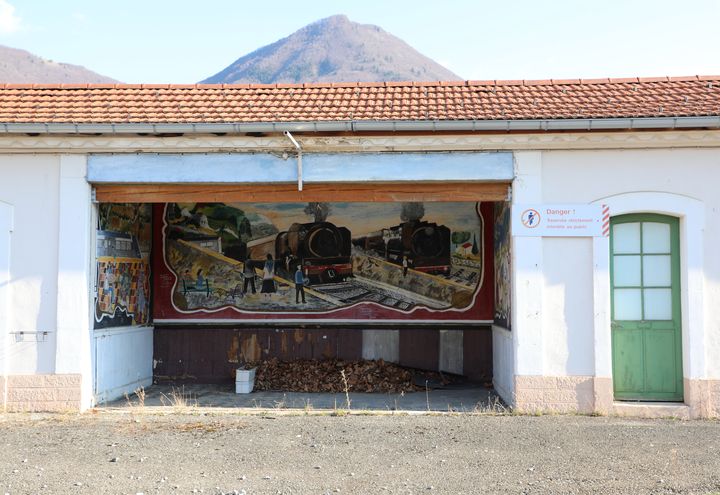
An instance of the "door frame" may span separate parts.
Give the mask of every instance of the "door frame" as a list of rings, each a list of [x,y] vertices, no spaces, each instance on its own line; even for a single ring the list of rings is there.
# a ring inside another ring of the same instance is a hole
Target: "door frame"
[[[616,387],[615,376],[613,376],[613,394],[616,399],[636,401],[682,401],[684,397],[683,376],[683,338],[681,266],[680,231],[680,220],[677,216],[654,213],[628,213],[630,214],[614,215],[611,220],[610,246],[610,312],[611,322],[614,322],[615,301],[613,280],[615,255],[612,244],[613,240],[612,229],[617,225],[632,223],[660,223],[670,225],[670,246],[671,266],[672,320],[674,329],[675,363],[675,392],[619,392]],[[614,337],[611,325],[611,356],[614,369],[617,357],[615,351]],[[654,320],[636,320],[636,324],[651,325]],[[641,246],[641,274],[642,272],[642,256],[644,252]],[[643,375],[648,371],[647,367],[643,368]],[[644,287],[641,279],[640,288]],[[642,230],[640,243],[642,247]]]
[[[608,205],[612,215],[636,213],[655,213],[678,217],[680,224],[680,265],[681,273],[682,353],[685,404],[701,403],[704,399],[698,387],[690,386],[689,382],[705,378],[706,361],[704,341],[706,320],[704,302],[702,297],[704,281],[704,233],[706,222],[706,210],[704,202],[685,195],[663,192],[646,192],[621,193],[596,199],[591,204]],[[595,310],[593,320],[594,360],[594,391],[596,398],[596,411],[610,413],[614,399],[612,377],[611,313],[610,302],[610,250],[609,237],[594,237],[593,242],[593,305]]]

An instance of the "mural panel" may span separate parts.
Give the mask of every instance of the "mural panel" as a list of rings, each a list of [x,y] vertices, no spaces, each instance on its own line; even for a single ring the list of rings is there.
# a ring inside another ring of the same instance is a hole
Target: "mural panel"
[[[494,203],[494,244],[495,304],[494,321],[496,325],[511,329],[511,266],[510,233],[511,209],[509,203],[505,202]]]
[[[152,207],[147,204],[101,204],[98,213],[98,229],[96,235],[97,272],[95,306],[95,328],[103,328],[136,325],[147,325],[150,320],[150,255],[152,240]]]
[[[324,319],[492,319],[492,292],[486,290],[483,283],[492,264],[487,252],[492,250],[492,227],[483,228],[483,216],[492,216],[492,206],[472,203],[170,203],[155,206],[156,242],[163,247],[163,257],[157,256],[154,315],[156,319]]]

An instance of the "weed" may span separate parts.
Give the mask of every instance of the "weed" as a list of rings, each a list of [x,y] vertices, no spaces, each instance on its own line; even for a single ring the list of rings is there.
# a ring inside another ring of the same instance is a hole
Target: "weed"
[[[287,395],[283,394],[283,398],[280,400],[279,401],[275,401],[275,406],[274,404],[275,409],[284,409],[286,406],[286,396]]]
[[[349,396],[349,388],[347,380],[344,369],[341,369],[340,373],[342,378],[344,390],[346,398],[346,405],[348,410],[352,409],[351,408],[351,400]]]
[[[428,380],[426,380],[425,383],[426,400],[427,408],[428,413],[430,410],[429,393]]]
[[[191,392],[186,392],[183,385],[181,389],[172,387],[170,394],[168,395],[161,393],[160,397],[160,401],[163,406],[170,406],[180,410],[198,406],[197,400]]]

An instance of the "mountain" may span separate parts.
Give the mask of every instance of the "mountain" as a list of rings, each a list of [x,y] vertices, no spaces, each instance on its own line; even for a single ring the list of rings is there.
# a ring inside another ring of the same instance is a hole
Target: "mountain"
[[[272,83],[376,81],[439,80],[458,80],[463,79],[420,53],[398,38],[373,25],[351,22],[344,14],[323,19],[302,28],[289,36],[242,57],[220,72],[206,79],[201,83]]]
[[[113,79],[93,72],[80,66],[62,63],[44,59],[23,50],[0,45],[0,83],[26,83],[49,84],[72,83],[118,83]]]

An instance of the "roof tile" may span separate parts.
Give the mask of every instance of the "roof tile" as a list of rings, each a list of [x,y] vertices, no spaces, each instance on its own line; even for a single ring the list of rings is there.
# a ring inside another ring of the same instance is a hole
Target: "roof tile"
[[[219,123],[278,121],[283,122],[351,120],[454,120],[616,118],[666,116],[704,116],[720,114],[720,76],[692,76],[688,77],[547,80],[354,83],[179,85],[158,84],[113,85],[54,85],[0,84],[0,123],[149,123],[198,122]]]

